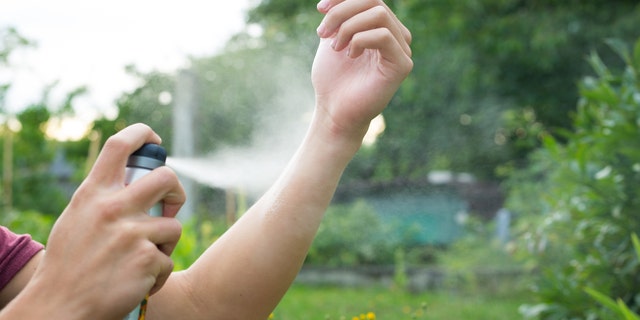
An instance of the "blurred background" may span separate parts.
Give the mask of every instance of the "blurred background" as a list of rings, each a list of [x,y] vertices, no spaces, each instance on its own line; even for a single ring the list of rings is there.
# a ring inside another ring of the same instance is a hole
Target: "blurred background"
[[[640,7],[637,1],[415,0],[385,1],[413,33],[414,69],[381,117],[373,122],[363,146],[346,171],[297,281],[271,317],[278,319],[630,319],[640,310],[640,243],[633,241],[640,228],[640,142],[638,131],[640,124]],[[318,40],[315,31],[322,18],[311,1],[251,0],[217,3],[198,1],[112,1],[101,5],[72,0],[49,2],[7,0],[0,3],[0,129],[2,188],[0,223],[45,243],[51,226],[89,169],[106,138],[133,122],[146,122],[162,136],[170,157],[167,163],[179,173],[191,199],[179,215],[186,229],[173,257],[178,269],[185,268],[256,200],[277,176],[303,136],[314,106],[310,72]]]

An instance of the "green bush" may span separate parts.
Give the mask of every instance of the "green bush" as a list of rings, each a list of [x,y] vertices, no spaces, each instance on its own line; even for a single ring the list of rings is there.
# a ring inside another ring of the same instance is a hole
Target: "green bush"
[[[307,258],[307,263],[331,266],[347,266],[373,264],[384,264],[391,265],[394,261],[395,250],[400,245],[400,241],[393,231],[392,226],[383,224],[374,209],[361,199],[352,204],[342,205],[332,205],[327,211]]]
[[[640,320],[640,315],[630,310],[628,306],[620,299],[615,300],[597,291],[590,288],[586,288],[585,290],[589,295],[606,307],[617,314],[620,319],[629,320]],[[640,259],[640,241],[636,234],[632,234],[632,240],[637,258]]]
[[[579,87],[581,96],[574,120],[574,131],[565,133],[562,142],[548,136],[544,138],[544,146],[532,159],[532,168],[524,175],[535,180],[513,189],[511,194],[527,204],[509,202],[520,215],[528,217],[522,220],[520,238],[524,240],[520,248],[529,253],[530,261],[535,261],[541,272],[541,277],[534,290],[540,302],[536,305],[521,308],[523,314],[530,318],[559,319],[586,319],[607,318],[610,313],[603,306],[593,303],[585,288],[618,298],[636,313],[640,308],[640,285],[637,276],[640,272],[640,266],[628,235],[639,230],[640,223],[640,40],[631,53],[620,41],[608,42],[624,61],[627,67],[622,70],[610,70],[595,53],[588,58],[597,76],[584,78]]]
[[[524,291],[531,280],[531,270],[521,263],[514,255],[512,249],[512,243],[503,243],[495,237],[495,224],[481,221],[475,218],[470,218],[465,225],[465,235],[443,250],[437,251],[436,258],[438,267],[445,271],[444,283],[445,287],[468,293],[485,295]]]

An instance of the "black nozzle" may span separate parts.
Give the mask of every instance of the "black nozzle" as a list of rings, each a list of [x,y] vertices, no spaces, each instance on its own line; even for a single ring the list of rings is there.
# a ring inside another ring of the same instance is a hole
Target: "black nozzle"
[[[153,144],[149,143],[144,145],[133,153],[129,158],[127,162],[127,166],[132,167],[144,168],[147,169],[152,170],[165,164],[167,155],[166,150],[161,146],[157,144]]]

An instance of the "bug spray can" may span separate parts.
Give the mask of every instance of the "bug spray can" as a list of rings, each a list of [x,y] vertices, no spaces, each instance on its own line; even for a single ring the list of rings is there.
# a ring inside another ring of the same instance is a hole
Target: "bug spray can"
[[[167,155],[165,149],[159,145],[155,144],[145,144],[129,156],[125,172],[125,185],[132,183],[149,173],[154,169],[165,165]],[[145,320],[146,307],[148,298],[148,294],[143,300],[124,320]],[[148,214],[152,216],[162,216],[162,203],[158,203],[149,210]]]

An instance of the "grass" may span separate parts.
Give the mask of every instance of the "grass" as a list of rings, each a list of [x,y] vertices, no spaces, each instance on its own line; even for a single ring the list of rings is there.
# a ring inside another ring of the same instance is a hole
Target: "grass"
[[[519,305],[528,302],[526,293],[522,292],[492,296],[472,294],[433,292],[418,294],[412,294],[396,290],[384,288],[355,288],[311,287],[295,284],[285,296],[273,314],[272,320],[350,320],[373,311],[378,320],[428,319],[432,320],[447,319],[474,319],[509,320],[522,318],[517,311]]]

